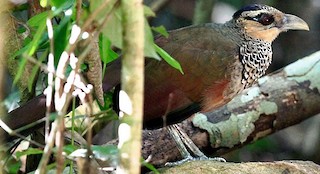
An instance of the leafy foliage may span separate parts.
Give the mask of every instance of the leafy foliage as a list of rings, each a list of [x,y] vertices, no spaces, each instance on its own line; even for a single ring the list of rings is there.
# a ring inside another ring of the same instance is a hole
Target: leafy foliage
[[[48,55],[52,54],[54,58],[54,67],[56,70],[61,57],[62,53],[72,51],[78,56],[85,54],[88,46],[83,34],[89,33],[89,38],[95,35],[99,36],[98,38],[100,59],[103,64],[102,69],[103,74],[108,64],[118,58],[121,54],[121,50],[123,45],[122,29],[122,10],[117,0],[110,0],[109,4],[104,6],[105,0],[90,1],[92,3],[83,2],[81,8],[76,8],[76,0],[40,0],[40,5],[46,8],[39,13],[31,17],[27,20],[25,29],[16,32],[20,34],[30,31],[23,41],[21,49],[17,50],[11,58],[20,63],[16,69],[17,73],[13,80],[16,85],[19,80],[29,78],[28,89],[31,91],[33,87],[32,85],[34,81],[40,81],[38,78],[38,73],[40,69],[47,71]],[[144,30],[145,36],[145,42],[144,53],[145,57],[152,58],[159,60],[162,58],[173,67],[183,73],[180,64],[172,57],[154,43],[153,32],[156,32],[167,37],[168,33],[163,26],[157,27],[150,27],[146,17],[154,17],[155,15],[149,7],[144,6],[145,24]],[[102,120],[109,122],[115,119],[114,112],[110,112],[111,104],[110,93],[105,94],[106,107],[99,107],[105,111],[98,110],[98,114],[93,115],[94,125]],[[101,159],[106,159],[117,155],[118,151],[115,146],[92,146],[91,148],[96,158]],[[16,153],[16,157],[11,159],[19,161],[20,156],[40,154],[43,154],[43,150],[29,147],[28,149]],[[72,136],[72,143],[64,146],[64,152],[70,155],[82,149],[74,143],[75,139]],[[79,36],[76,40],[75,47],[69,42],[71,35],[72,27],[76,25],[81,28]],[[24,70],[29,59],[36,65],[32,67],[32,72],[29,77],[25,77]],[[18,163],[15,166],[11,165],[7,171],[16,173],[22,164]],[[75,131],[87,132],[89,129],[76,128],[77,125],[73,123],[70,130]],[[48,23],[53,24],[53,39],[49,38]],[[73,118],[81,118],[83,123],[85,123],[85,114],[75,114]],[[84,72],[88,71],[88,66],[84,63],[82,63],[80,70]],[[143,165],[156,172],[153,166],[143,161]],[[72,70],[69,65],[64,75],[68,77]],[[57,163],[53,163],[50,167],[54,167]],[[22,11],[27,8],[21,8]],[[58,120],[58,117],[53,118]]]
[[[161,48],[155,44],[154,45],[154,46],[157,51],[166,62],[173,67],[178,70],[183,74],[183,70],[182,70],[181,66],[178,61],[177,61],[172,57],[165,51]]]

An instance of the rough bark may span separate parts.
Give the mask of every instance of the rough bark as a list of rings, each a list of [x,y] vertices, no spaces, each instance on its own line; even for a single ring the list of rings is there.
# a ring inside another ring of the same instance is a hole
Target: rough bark
[[[1,25],[0,28],[0,82],[1,80],[0,89],[0,101],[3,102],[6,96],[5,90],[7,71],[6,73],[7,68],[6,65],[7,61],[5,47],[5,43],[7,39],[7,33],[6,33],[10,28],[7,26],[9,25]],[[0,8],[0,22],[4,24],[7,24],[10,18],[8,11],[9,9],[9,4],[6,0],[5,2],[4,0],[2,8]],[[2,115],[6,113],[6,110],[2,103],[0,106],[0,115]]]
[[[310,56],[300,60],[274,73],[261,78],[256,85],[244,91],[236,97],[228,104],[216,110],[206,113],[198,113],[179,124],[181,127],[190,137],[198,147],[210,155],[221,155],[225,153],[285,128],[298,123],[308,118],[320,113],[320,109],[319,105],[320,101],[320,81],[319,77],[320,73],[320,52],[316,52]],[[181,158],[174,142],[168,134],[165,127],[160,129],[143,131],[143,140],[142,153],[144,158],[151,156],[151,163],[155,165],[160,166],[169,161],[175,161]]]
[[[6,64],[5,45],[5,41],[7,38],[7,32],[9,27],[6,25],[1,25],[0,28],[0,75],[0,82],[1,80],[0,87],[0,118],[3,119],[3,116],[6,112],[6,110],[3,104],[3,102],[5,98],[5,82],[7,77],[6,72]],[[9,17],[7,10],[9,10],[9,2],[5,0],[6,1],[2,1],[2,7],[0,7],[0,22],[1,24],[5,24],[8,23]],[[4,164],[2,162],[0,165],[1,171],[0,169],[0,174],[5,173],[1,170],[4,168]],[[3,135],[0,131],[0,144],[2,144],[3,140]],[[0,154],[0,158],[4,158],[4,154]]]
[[[210,174],[214,173],[221,174],[239,174],[243,173],[248,174],[271,174],[269,173],[276,174],[320,174],[320,166],[312,162],[308,161],[286,161],[264,162],[258,162],[236,163],[226,163],[211,161],[193,161],[193,162],[182,164],[184,165],[176,166],[171,168],[167,168],[159,169],[160,173],[165,174],[178,174],[182,172],[185,174],[195,174],[193,173]]]

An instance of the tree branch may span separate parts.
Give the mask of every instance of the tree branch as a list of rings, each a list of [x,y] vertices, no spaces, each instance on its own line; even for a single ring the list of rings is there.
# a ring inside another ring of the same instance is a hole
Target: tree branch
[[[290,65],[279,71],[264,77],[259,80],[257,85],[250,88],[244,91],[228,104],[216,110],[209,113],[197,114],[179,124],[199,147],[207,153],[214,155],[220,155],[277,131],[298,123],[320,112],[320,96],[319,92],[320,84],[319,76],[320,72],[320,51],[309,56]],[[168,161],[174,161],[181,158],[174,142],[168,134],[165,128],[153,130],[143,130],[143,137],[142,154],[145,159],[151,155],[151,163],[157,165],[162,165]],[[45,98],[41,96],[34,99],[25,105],[10,113],[11,119],[6,123],[12,128],[17,128],[21,126],[43,117],[45,110],[44,104]],[[26,117],[26,113],[30,113],[31,117]],[[117,139],[110,143],[116,143]]]
[[[272,174],[295,173],[312,173],[314,174],[319,172],[320,166],[312,162],[308,161],[287,161],[265,162],[257,162],[235,163],[220,163],[212,161],[194,161],[189,163],[169,168],[158,169],[161,174],[178,174],[182,172],[186,174],[201,173],[236,173],[257,174],[255,173],[263,174],[267,174],[272,173]]]
[[[279,71],[259,79],[258,84],[244,91],[226,105],[216,110],[206,113],[198,113],[179,124],[183,130],[187,133],[197,146],[208,154],[215,155],[221,155],[263,137],[280,130],[298,123],[308,118],[320,113],[320,109],[319,105],[320,101],[320,82],[319,78],[320,72],[320,51],[313,54],[286,67]],[[144,158],[151,156],[151,163],[155,165],[162,165],[168,161],[174,161],[180,159],[180,155],[174,142],[168,134],[165,127],[160,129],[143,131],[143,140],[142,153]]]

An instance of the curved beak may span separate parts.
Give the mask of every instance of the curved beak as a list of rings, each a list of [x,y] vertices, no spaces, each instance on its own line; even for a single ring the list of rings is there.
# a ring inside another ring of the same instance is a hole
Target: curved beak
[[[294,15],[289,14],[285,14],[284,17],[283,22],[283,26],[282,24],[281,30],[305,30],[309,31],[309,27],[307,23],[305,21],[298,17]]]

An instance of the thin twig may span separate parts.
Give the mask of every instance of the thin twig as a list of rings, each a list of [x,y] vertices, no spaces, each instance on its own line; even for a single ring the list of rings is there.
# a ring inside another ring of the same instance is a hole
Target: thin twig
[[[174,95],[173,93],[170,93],[168,98],[168,102],[167,107],[165,113],[162,117],[163,121],[163,127],[166,127],[167,123],[167,117],[170,111],[171,111],[172,103],[172,102]]]
[[[28,139],[24,136],[18,133],[17,131],[13,130],[10,128],[0,119],[0,127],[2,127],[2,129],[6,131],[9,135],[16,136],[20,138],[29,142],[30,143],[42,148],[45,146],[37,142],[30,139],[30,140]]]
[[[53,85],[53,73],[51,72],[54,72],[54,48],[53,33],[53,29],[51,21],[51,19],[47,18],[47,25],[48,35],[50,43],[50,52],[48,58],[48,81],[48,85],[45,91],[46,99],[46,112],[45,131],[45,141],[46,143],[49,135],[50,127],[50,115],[52,99]]]
[[[63,83],[65,83],[67,79],[61,74],[58,74],[54,71],[56,70],[50,70],[49,72],[48,68],[49,67],[44,64],[40,62],[36,59],[30,56],[26,55],[24,55],[25,58],[32,63],[33,63],[38,66],[40,67],[40,69],[46,73],[52,73],[54,78],[59,78],[61,79]],[[82,90],[83,90],[83,86],[82,84],[80,85],[76,83],[75,83],[71,85],[73,85],[73,86]],[[82,57],[85,57],[85,55],[82,55]],[[84,49],[87,51],[89,50]]]
[[[38,167],[35,172],[35,174],[44,174],[46,173],[47,163],[51,155],[52,149],[54,144],[55,136],[56,138],[57,126],[57,119],[52,125],[51,131],[49,135],[48,140],[46,143],[43,154]]]
[[[78,25],[80,20],[82,9],[82,0],[77,0],[76,9],[76,22]]]

